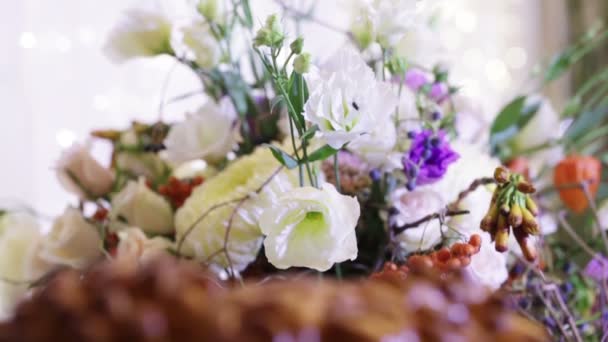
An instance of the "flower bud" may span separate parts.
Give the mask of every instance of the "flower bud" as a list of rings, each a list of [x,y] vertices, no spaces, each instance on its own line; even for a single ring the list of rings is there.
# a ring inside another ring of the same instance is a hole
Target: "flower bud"
[[[299,37],[295,39],[290,45],[291,52],[292,52],[295,54],[299,54],[302,52],[303,46],[303,38],[301,37]]]
[[[514,232],[516,239],[525,258],[527,261],[531,262],[535,261],[537,257],[537,253],[536,248],[530,239],[528,234],[519,229]]]
[[[505,216],[509,215],[511,208],[508,203],[503,203],[500,208],[500,213]]]
[[[296,57],[293,64],[294,68],[295,71],[300,74],[304,74],[308,72],[310,68],[310,64],[311,56],[309,53],[302,53]]]
[[[500,184],[506,183],[509,179],[510,175],[510,171],[505,167],[504,166],[500,166],[495,169],[494,175],[494,179]]]
[[[538,216],[539,212],[539,211],[538,207],[532,198],[528,195],[527,194],[525,201],[526,208],[529,210],[532,215],[537,216]]]
[[[538,222],[537,221],[530,211],[525,208],[522,208],[523,220],[523,229],[529,234],[533,235],[537,235],[540,233],[539,228]]]
[[[197,5],[196,9],[203,17],[209,21],[214,21],[217,19],[218,13],[218,7],[217,0],[200,0]]]
[[[527,194],[531,194],[535,192],[536,192],[536,190],[534,186],[526,181],[522,180],[517,185],[517,190],[523,193]]]
[[[492,204],[488,212],[485,217],[481,220],[480,228],[485,231],[491,231],[492,227],[496,226],[499,214],[498,211],[498,207],[496,203]]]
[[[522,209],[519,205],[519,204],[515,203],[511,208],[510,213],[508,219],[509,219],[509,223],[513,228],[518,227],[522,224],[523,218],[522,213]]]
[[[405,72],[407,68],[407,62],[405,58],[397,56],[395,56],[389,60],[387,64],[387,67],[390,72],[394,75],[403,75]]]
[[[497,230],[495,236],[495,247],[496,251],[500,252],[504,252],[508,250],[509,228],[506,217],[501,215],[498,220],[497,226]]]
[[[260,28],[257,33],[254,39],[254,46],[267,46],[272,48],[276,48],[280,47],[283,43],[285,37],[283,33],[276,14],[274,14],[269,16],[266,20],[264,27]]]

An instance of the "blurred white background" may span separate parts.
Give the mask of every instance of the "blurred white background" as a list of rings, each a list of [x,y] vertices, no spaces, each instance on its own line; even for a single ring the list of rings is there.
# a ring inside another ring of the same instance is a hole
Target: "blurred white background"
[[[73,142],[86,140],[89,131],[95,128],[123,128],[132,120],[154,121],[157,117],[161,91],[169,70],[176,64],[168,57],[131,61],[122,65],[112,65],[101,52],[105,35],[124,9],[146,0],[4,0],[0,17],[3,52],[0,56],[0,97],[2,105],[0,144],[2,163],[0,182],[0,204],[20,202],[26,203],[44,213],[54,215],[74,200],[59,187],[53,171],[53,165],[61,150]],[[446,15],[438,33],[420,32],[413,35],[406,48],[420,63],[429,64],[441,60],[452,67],[453,80],[462,85],[465,92],[479,98],[489,118],[493,116],[497,108],[522,86],[532,67],[542,54],[541,0],[443,0]],[[325,57],[343,44],[343,36],[316,25],[304,25],[307,49],[317,58]],[[347,27],[349,0],[323,0],[318,3],[317,17],[340,27]],[[168,98],[200,88],[196,78],[184,68],[177,67],[171,75],[166,94]],[[272,0],[251,0],[256,20],[261,23],[266,15],[278,9]],[[186,111],[200,104],[201,98],[166,107],[164,119],[178,118]],[[180,0],[163,2],[170,12],[179,16]],[[292,4],[298,0],[286,0]]]

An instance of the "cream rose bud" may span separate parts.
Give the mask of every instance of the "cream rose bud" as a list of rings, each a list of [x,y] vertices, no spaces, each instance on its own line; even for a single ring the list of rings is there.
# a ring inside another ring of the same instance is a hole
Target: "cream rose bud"
[[[84,268],[88,266],[102,255],[102,240],[99,232],[96,226],[88,222],[77,208],[68,207],[61,216],[55,219],[50,232],[43,241],[40,253],[41,258],[51,263],[56,264],[64,265],[76,268]]]
[[[260,219],[260,229],[266,237],[264,241],[265,252],[268,259],[276,268],[285,269],[291,267],[307,267],[322,271],[328,270],[332,265],[349,259],[354,260],[357,256],[357,244],[355,229],[360,213],[359,203],[355,198],[339,194],[332,184],[324,183],[321,189],[310,187],[295,188],[282,194],[271,206],[264,210]]]
[[[88,147],[79,144],[75,144],[63,152],[56,164],[56,171],[59,182],[66,190],[76,195],[81,199],[92,199],[106,194],[111,191],[114,179],[113,173],[108,169],[104,167],[90,155]]]
[[[121,19],[111,31],[104,47],[104,52],[113,62],[118,63],[137,57],[149,57],[167,53],[171,54],[173,50],[170,43],[171,29],[171,22],[161,13],[151,9],[135,8],[126,11]]]
[[[161,237],[148,238],[140,228],[128,228],[119,232],[118,233],[119,242],[118,244],[116,257],[134,259],[144,263],[164,254],[168,254],[168,249],[172,247],[173,243],[168,239]]]
[[[225,158],[226,154],[232,150],[238,139],[238,128],[235,124],[236,116],[236,112],[233,105],[228,97],[223,97],[218,104],[211,100],[208,102],[195,113],[188,115],[185,120],[172,126],[166,139],[165,138],[166,151],[168,159],[174,162],[184,162],[201,158],[211,163],[219,161]]]
[[[53,268],[39,257],[40,245],[43,237],[37,221],[29,215],[22,213],[9,213],[0,217],[0,277],[15,283],[0,281],[0,319],[8,318],[19,300],[25,296],[29,288],[29,283],[38,279]]]
[[[112,200],[112,209],[110,213],[111,220],[115,220],[120,217],[124,218],[130,225],[139,227],[148,234],[167,234],[173,232],[173,212],[171,206],[167,200],[147,187],[143,178],[138,181],[130,181]]]

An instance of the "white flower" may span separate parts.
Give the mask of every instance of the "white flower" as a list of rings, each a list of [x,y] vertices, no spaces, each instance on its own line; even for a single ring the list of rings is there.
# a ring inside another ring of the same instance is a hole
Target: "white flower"
[[[605,230],[608,229],[608,200],[604,200],[600,205],[598,209],[599,223],[601,227]]]
[[[445,206],[442,196],[429,187],[418,187],[415,191],[410,192],[404,188],[397,189],[391,193],[390,198],[391,205],[398,211],[397,215],[391,216],[391,226],[399,226],[416,221],[427,215],[438,212]],[[424,250],[430,248],[439,242],[441,237],[440,225],[438,220],[432,220],[418,227],[408,229],[397,236],[401,246],[405,250],[409,252],[415,251],[419,249]]]
[[[382,123],[390,118],[395,109],[397,101],[396,96],[388,84],[376,81],[373,71],[366,64],[359,53],[350,48],[343,48],[326,62],[318,71],[313,70],[305,75],[311,94],[305,105],[304,118],[313,124],[319,125],[319,137],[332,147],[337,149],[365,134],[370,134]]]
[[[458,139],[464,141],[481,146],[487,144],[489,138],[490,126],[492,122],[492,118],[488,117],[488,112],[483,110],[481,103],[470,97],[463,95],[456,95],[452,97],[457,112],[455,116],[455,127],[458,134]]]
[[[541,106],[536,114],[516,136],[513,143],[513,147],[518,151],[524,150],[536,147],[561,137],[561,122],[559,114],[555,111],[549,100],[538,96],[529,98],[529,102],[541,101]],[[553,166],[563,159],[564,152],[562,147],[559,145],[531,154],[529,159],[530,165],[530,170],[533,175],[537,174],[545,166]]]
[[[63,152],[60,158],[57,162],[56,169],[58,179],[61,185],[68,191],[76,195],[81,199],[90,199],[98,197],[108,193],[112,188],[114,178],[113,174],[110,170],[105,168],[90,155],[87,146],[83,146],[79,144],[75,144]]]
[[[64,265],[76,268],[84,268],[88,266],[102,255],[102,241],[99,233],[96,227],[92,224],[86,221],[81,212],[77,208],[68,207],[60,217],[56,218],[49,234],[44,238],[39,256],[50,263]]]
[[[241,271],[255,259],[261,247],[263,237],[258,222],[264,208],[270,203],[274,203],[280,194],[297,184],[297,176],[291,172],[282,171],[272,176],[280,165],[267,147],[258,147],[252,154],[240,157],[218,174],[197,187],[176,214],[175,220],[177,248],[179,253],[226,268],[232,266],[234,270]],[[222,252],[227,238],[226,246],[230,261]],[[249,196],[237,210],[236,206],[245,196]],[[184,240],[183,247],[179,245],[180,240]],[[229,235],[226,228],[230,227]],[[261,188],[260,193],[255,192]]]
[[[185,25],[178,27],[174,32],[172,39],[172,45],[178,56],[182,56],[196,62],[197,66],[203,68],[211,68],[215,66],[219,63],[222,56],[220,46],[212,32],[209,24],[201,20],[192,21]]]
[[[0,279],[0,314],[0,319],[9,318],[15,306],[26,294],[30,283],[37,280],[47,272],[51,270],[51,266],[40,259],[38,253],[42,239],[42,235],[36,220],[27,214],[19,213],[10,213],[0,217]]]
[[[400,164],[401,152],[397,158],[398,164],[392,163],[393,159],[389,157],[395,146],[397,139],[396,129],[394,124],[390,119],[381,120],[369,134],[363,134],[352,142],[347,148],[359,155],[373,167],[386,169],[389,171],[393,169],[398,168]]]
[[[351,24],[351,30],[361,46],[365,47],[373,41],[376,41],[385,48],[389,48],[394,47],[415,24],[415,19],[419,15],[421,8],[421,2],[416,0],[360,0],[358,6],[355,17]]]
[[[498,289],[508,278],[508,274],[506,254],[502,253],[496,251],[490,237],[489,233],[481,231],[475,232],[482,237],[481,247],[480,252],[472,256],[470,265],[467,269],[472,277],[474,279],[484,285],[494,290]]]
[[[332,265],[349,259],[354,260],[357,256],[357,244],[355,230],[360,213],[359,203],[355,198],[339,194],[331,184],[325,182],[320,189],[309,187],[296,188],[283,194],[272,206],[266,209],[260,218],[260,228],[266,236],[264,242],[265,252],[268,259],[273,265],[281,269],[292,267],[307,267],[322,271],[328,270]]]
[[[417,187],[415,191],[407,193],[403,188],[391,196],[393,205],[399,211],[394,219],[399,220],[400,224],[412,222],[424,216],[438,212],[456,200],[460,192],[466,190],[475,179],[492,176],[495,168],[500,165],[499,161],[475,146],[458,141],[451,144],[452,148],[460,155],[459,159],[449,167],[445,175],[440,181],[433,184]],[[470,214],[447,218],[446,222],[452,229],[443,228],[447,236],[457,236],[455,230],[462,234],[467,234],[479,230],[479,223],[486,213],[492,194],[491,188],[482,186],[466,196],[460,203],[457,209],[470,210]],[[420,247],[424,249],[432,246],[440,242],[441,236],[438,222],[436,220],[415,228],[408,229],[396,237],[401,241],[406,251],[414,251]],[[407,203],[407,206],[400,206],[399,202]],[[420,209],[412,213],[411,207]],[[422,241],[424,231],[424,240]]]
[[[116,258],[126,258],[136,260],[143,263],[147,262],[157,257],[168,253],[168,249],[172,247],[173,243],[169,240],[165,238],[157,236],[158,237],[148,238],[140,228],[128,228],[119,232],[118,231],[119,244],[118,242]]]
[[[171,127],[168,135],[165,140],[166,150],[169,159],[176,162],[183,162],[201,158],[211,162],[222,160],[233,148],[238,138],[238,129],[234,124],[236,117],[236,112],[229,98],[225,97],[218,103],[211,101],[208,102],[195,113],[188,116],[186,120]]]
[[[112,200],[112,209],[110,213],[111,219],[115,220],[120,217],[125,218],[129,225],[140,227],[145,232],[149,234],[165,234],[173,232],[173,214],[172,209],[168,201],[160,195],[154,192],[147,187],[143,178],[140,178],[138,182],[134,181],[130,181]]]
[[[104,48],[105,53],[114,63],[120,63],[135,57],[143,57],[154,56],[165,53],[172,53],[172,49],[170,44],[171,24],[168,18],[158,11],[149,9],[139,9],[135,8],[126,11],[121,19],[110,33]]]

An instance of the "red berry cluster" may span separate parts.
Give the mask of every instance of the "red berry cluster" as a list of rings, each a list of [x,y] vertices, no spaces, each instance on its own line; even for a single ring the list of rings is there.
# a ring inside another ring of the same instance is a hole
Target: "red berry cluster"
[[[118,246],[119,240],[119,238],[117,234],[113,232],[110,232],[106,234],[104,244],[105,249],[107,250],[110,255],[115,256],[116,254],[116,250]]]
[[[413,255],[408,258],[407,265],[411,270],[422,270],[435,269],[443,273],[461,269],[469,265],[471,261],[471,256],[479,252],[481,245],[481,237],[475,233],[470,238],[468,243],[455,243],[449,248],[445,247],[439,250],[433,252],[427,255]]]
[[[383,269],[379,271],[372,274],[371,277],[373,279],[383,279],[396,278],[405,279],[410,269],[405,265],[398,265],[392,262],[386,262],[383,267]]]
[[[105,221],[109,213],[107,209],[99,205],[96,211],[91,218],[93,220],[97,222],[101,222]]]
[[[196,177],[189,179],[180,180],[175,177],[170,177],[167,184],[161,185],[158,188],[158,193],[162,195],[168,199],[175,208],[179,208],[183,205],[185,201],[191,194],[193,189],[198,186],[202,184],[204,180],[202,176],[196,176]]]

